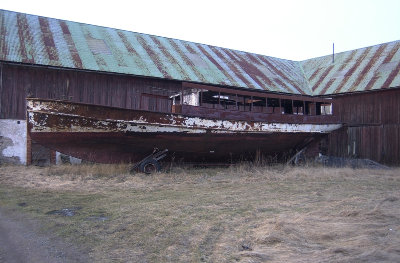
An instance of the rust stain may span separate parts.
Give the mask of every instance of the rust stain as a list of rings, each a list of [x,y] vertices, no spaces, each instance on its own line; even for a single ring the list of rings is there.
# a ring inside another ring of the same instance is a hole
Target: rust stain
[[[337,71],[338,72],[339,72],[343,71],[347,64],[351,62],[353,59],[356,53],[356,52],[354,49],[349,55],[344,62],[345,63],[342,63]],[[326,94],[326,93],[333,83],[334,83],[335,79],[330,79],[324,88],[318,93],[321,94]],[[321,81],[320,83],[322,83]]]
[[[118,31],[118,35],[121,39],[125,46],[125,47],[128,51],[128,52],[136,57],[140,57],[138,53],[137,53],[135,49],[128,40],[124,33],[120,31]]]
[[[388,54],[387,54],[382,63],[383,64],[390,63],[391,60],[395,54],[396,54],[400,47],[400,43],[397,43],[394,48],[392,48]],[[378,73],[376,72],[375,71],[374,76],[368,83],[364,89],[365,90],[371,90],[376,82],[380,77]],[[385,83],[384,85],[381,87],[385,87]],[[386,83],[387,85],[391,83]]]
[[[395,54],[396,54],[400,47],[400,42],[395,45],[395,46],[389,53],[386,57],[383,62],[383,64],[391,62],[392,59]]]
[[[181,63],[178,62],[173,55],[169,53],[167,49],[162,45],[158,38],[154,37],[155,36],[150,36],[150,37],[158,47],[159,49],[162,53],[171,63],[180,73],[183,76],[184,80],[190,80],[190,78],[187,74],[185,70],[181,67]]]
[[[309,79],[310,82],[317,76],[322,69],[321,67],[318,67],[313,73]]]
[[[357,51],[355,50],[353,50],[342,65],[340,66],[339,71],[345,70],[344,69],[348,63],[351,63],[349,62],[353,61],[355,54],[356,56]]]
[[[4,23],[4,19],[0,19],[1,24],[0,25],[0,58],[1,60],[5,59],[7,54],[6,53],[8,49],[7,42],[5,41],[7,32],[6,33],[6,28]]]
[[[335,81],[335,79],[330,79],[321,92],[318,93],[324,95],[325,95],[327,90],[328,90]]]
[[[22,59],[22,62],[33,63],[35,63],[34,59],[34,55],[32,51],[32,43],[33,43],[31,35],[29,32],[29,28],[28,23],[26,17],[22,14],[17,14],[17,18],[18,34],[20,41],[20,51]]]
[[[389,76],[386,80],[382,86],[382,88],[390,88],[390,85],[396,76],[400,74],[400,62],[399,62],[394,70],[393,69]]]
[[[342,63],[337,71],[338,72],[339,72],[343,71],[347,64],[352,61],[356,53],[356,51],[352,51],[345,61]],[[330,79],[323,89],[318,93],[321,94],[326,94],[326,93],[333,83],[334,83],[335,79]],[[322,83],[321,81],[320,83]]]
[[[272,69],[272,71],[283,79],[287,81],[301,94],[305,94],[305,92],[298,87],[297,84],[293,83],[283,72],[279,70],[266,58],[262,56],[258,55],[256,56],[269,66],[268,67]],[[287,85],[283,81],[279,80],[279,84],[284,87],[285,87],[286,90],[292,90],[292,88],[291,88]],[[278,78],[274,80],[277,82],[278,82]]]
[[[67,25],[66,25],[65,21],[60,21],[60,25],[62,29],[64,38],[68,46],[72,59],[74,66],[78,68],[83,68],[83,66],[82,61],[80,57],[77,49],[73,40],[70,32]]]
[[[210,61],[217,67],[230,82],[231,83],[236,83],[236,79],[235,81],[234,78],[224,70],[220,64],[214,59],[212,55],[207,52],[200,44],[196,44],[196,45],[207,58]],[[195,53],[195,52],[190,46],[186,45],[186,47],[191,53]]]
[[[42,33],[43,42],[44,42],[46,49],[48,55],[50,60],[55,61],[59,64],[59,58],[57,50],[54,41],[52,33],[50,30],[50,28],[48,20],[42,17],[39,17],[39,22]]]
[[[142,62],[141,57],[134,47],[133,46],[129,41],[127,37],[122,31],[118,31],[117,33],[120,38],[122,41],[129,54],[134,57],[133,58],[135,63],[139,64],[139,65],[143,71],[147,72],[151,72],[150,71],[145,63]]]
[[[388,45],[389,44],[382,44],[374,54],[372,58],[370,59],[368,63],[359,74],[358,77],[353,85],[355,87],[357,87],[365,77],[365,76],[377,62],[381,55]]]
[[[370,79],[365,88],[365,90],[369,90],[372,89],[372,88],[376,82],[380,77],[379,77],[376,72],[373,77]]]
[[[173,79],[172,78],[168,72],[167,72],[162,63],[163,62],[158,61],[158,56],[148,44],[140,35],[137,35],[136,37],[138,41],[147,53],[160,72],[162,73],[165,78]]]
[[[221,52],[215,47],[210,47],[211,50],[227,65],[231,72],[241,80],[245,85],[249,87],[253,87],[253,84],[248,81],[242,74],[238,73],[239,70],[238,69],[235,65],[225,58]]]
[[[181,56],[184,61],[191,69],[195,74],[198,79],[203,82],[206,82],[206,80],[204,76],[202,75],[198,69],[194,64],[187,56],[178,46],[172,39],[167,39],[167,40],[178,54]]]
[[[244,60],[238,60],[237,57],[232,54],[234,52],[231,50],[226,50],[226,54],[232,59],[230,60],[236,61],[239,66],[240,64],[240,66],[244,72],[246,72],[261,88],[265,88],[265,82],[260,80],[256,77],[254,76],[257,76],[263,79],[264,81],[264,76],[260,70],[257,67],[243,59]]]
[[[257,67],[253,66],[253,64],[260,64],[260,63],[257,59],[255,55],[249,53],[245,55],[254,63],[247,63],[249,68],[251,69],[255,68],[256,71],[254,72],[258,72],[258,75],[262,78],[263,82],[274,89],[278,89],[278,90],[280,89],[276,87],[273,81],[272,81],[266,76],[264,72],[260,71]],[[262,87],[266,88],[265,85],[262,85]]]
[[[345,86],[348,81],[352,76],[354,73],[362,63],[372,48],[373,47],[367,47],[363,52],[357,59],[355,64],[346,72],[345,76],[341,82],[338,86],[335,91],[335,93],[340,93]],[[356,88],[357,87],[353,86],[347,91],[354,91]]]
[[[324,80],[329,73],[331,72],[334,67],[332,64],[331,66],[330,66],[326,69],[325,70],[316,83],[313,85],[312,89],[313,93],[320,85]]]

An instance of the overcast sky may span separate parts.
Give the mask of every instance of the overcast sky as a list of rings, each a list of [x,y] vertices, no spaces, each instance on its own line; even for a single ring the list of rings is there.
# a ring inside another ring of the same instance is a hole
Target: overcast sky
[[[136,1],[110,0],[106,1],[96,0],[0,0],[0,9],[8,10],[115,28],[218,46],[292,60],[300,60],[332,54],[332,43],[335,43],[335,53],[339,52],[369,46],[400,39],[400,0],[254,0],[200,0],[196,1],[186,0],[142,0]]]

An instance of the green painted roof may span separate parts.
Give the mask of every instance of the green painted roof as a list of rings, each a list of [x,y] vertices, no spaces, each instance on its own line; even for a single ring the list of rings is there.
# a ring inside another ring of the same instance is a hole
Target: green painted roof
[[[321,95],[368,90],[400,86],[400,60],[399,41],[341,53],[335,55],[335,62],[328,56],[298,62],[202,44],[151,35],[67,21],[8,11],[0,9],[0,60],[13,62],[126,74],[167,79],[213,85],[218,85],[293,94]]]
[[[310,87],[314,95],[326,95],[353,92],[360,92],[365,91],[400,87],[400,41],[395,41],[387,43],[345,52],[335,54],[333,62],[332,55],[302,61],[301,64]]]

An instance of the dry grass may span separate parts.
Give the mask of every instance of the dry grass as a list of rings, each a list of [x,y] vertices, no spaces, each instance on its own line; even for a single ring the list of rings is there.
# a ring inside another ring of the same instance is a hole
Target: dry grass
[[[127,172],[128,167],[123,165],[113,166],[94,165],[74,166],[66,166],[43,168],[10,166],[0,167],[0,205],[21,210],[43,221],[51,230],[64,237],[85,244],[96,262],[322,262],[400,262],[400,169],[379,170],[330,169],[321,167],[291,168],[281,166],[265,167],[256,167],[249,165],[221,169],[189,169],[175,168],[170,172],[148,176],[139,174],[131,175]],[[57,215],[46,215],[48,211],[79,206],[78,214],[70,218]],[[108,220],[92,220],[98,217]]]

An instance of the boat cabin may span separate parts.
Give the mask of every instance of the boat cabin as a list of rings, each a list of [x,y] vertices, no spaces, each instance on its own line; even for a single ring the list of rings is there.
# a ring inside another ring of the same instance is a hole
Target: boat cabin
[[[217,119],[230,120],[271,121],[281,123],[301,123],[305,121],[309,123],[330,123],[335,122],[335,118],[333,114],[333,100],[328,98],[319,98],[301,95],[295,95],[277,94],[254,91],[232,89],[189,83],[183,83],[181,91],[168,91],[167,95],[161,95],[156,91],[150,94],[146,93],[141,93],[140,105],[140,109],[158,112],[168,112],[177,113],[189,116],[202,117]]]

